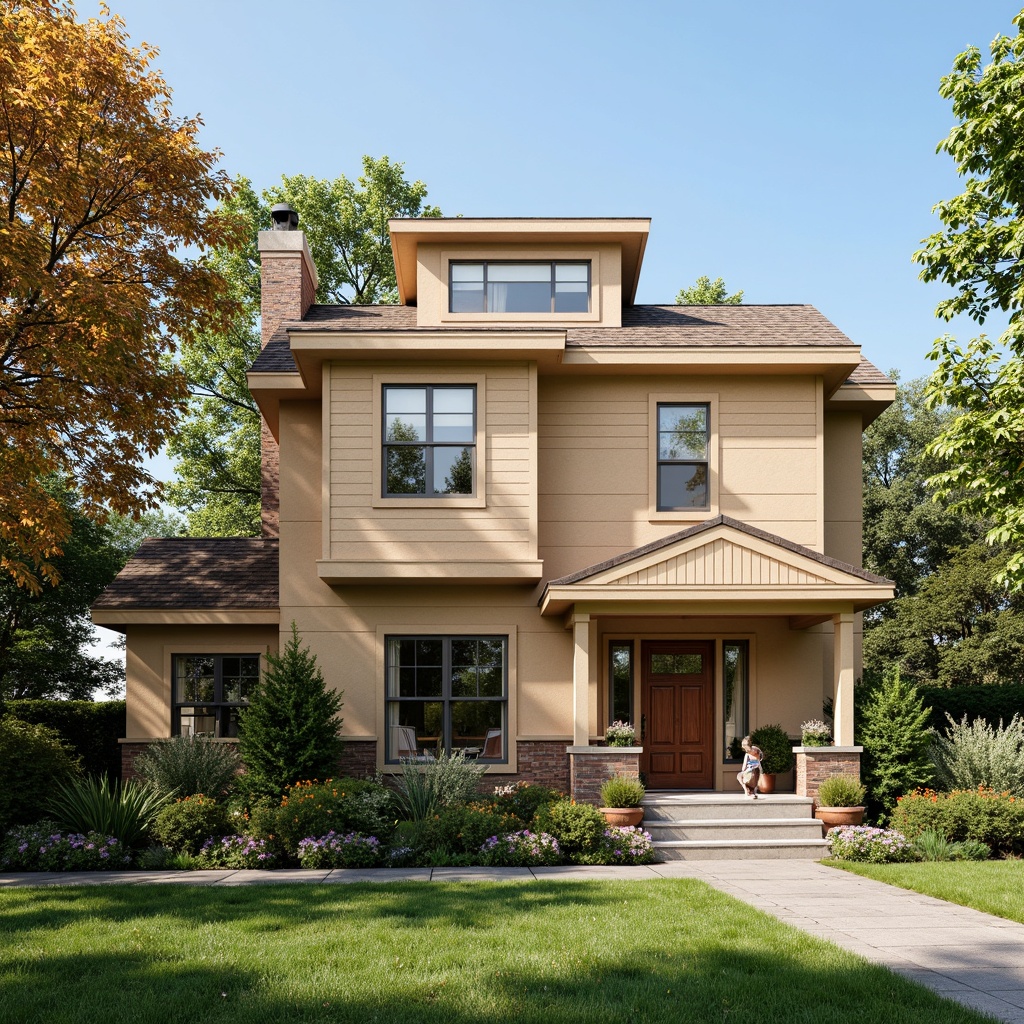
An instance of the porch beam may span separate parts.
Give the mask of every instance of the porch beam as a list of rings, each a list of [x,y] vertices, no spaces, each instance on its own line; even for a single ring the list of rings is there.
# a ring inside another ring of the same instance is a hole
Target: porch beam
[[[854,745],[854,626],[855,616],[853,612],[844,612],[833,616],[834,632],[833,658],[834,668],[834,679],[833,708],[835,744],[840,747],[849,747]]]
[[[590,614],[576,613],[571,617],[574,647],[573,664],[573,745],[579,747],[589,745],[589,696],[590,668],[589,664],[590,632]]]

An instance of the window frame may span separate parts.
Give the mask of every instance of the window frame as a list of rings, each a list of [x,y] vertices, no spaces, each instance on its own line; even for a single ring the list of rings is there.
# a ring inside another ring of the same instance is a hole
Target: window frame
[[[744,672],[741,699],[737,704],[734,690],[734,701],[737,711],[735,718],[736,739],[740,739],[750,731],[751,691],[752,644],[749,638],[738,638],[726,637],[721,639],[721,696],[722,704],[721,727],[722,758],[725,763],[736,763],[743,759],[731,757],[729,752],[728,721],[729,708],[727,704],[725,691],[727,681],[726,648],[734,647],[743,651],[742,663]]]
[[[495,259],[485,258],[448,259],[448,292],[447,315],[452,316],[482,316],[486,317],[519,316],[537,317],[590,316],[594,308],[593,287],[593,267],[591,258],[552,258]],[[492,266],[510,266],[547,266],[549,270],[549,308],[545,310],[488,310],[488,269]],[[587,306],[586,310],[556,310],[557,284],[556,268],[560,265],[576,265],[586,267],[586,286]],[[461,266],[482,266],[483,310],[456,310],[452,308],[454,299],[454,268]]]
[[[512,712],[511,688],[513,636],[502,632],[443,633],[394,632],[389,631],[383,634],[383,720],[384,726],[383,765],[396,766],[401,763],[399,757],[391,750],[392,738],[389,710],[392,705],[434,703],[442,704],[442,725],[441,748],[448,752],[460,749],[452,747],[452,705],[459,703],[478,703],[497,704],[501,707],[502,758],[477,758],[480,764],[508,767],[511,763],[511,734]],[[436,640],[442,641],[441,694],[435,697],[389,695],[388,684],[391,668],[390,653],[393,642],[405,641]],[[497,697],[452,697],[452,643],[463,640],[471,641],[498,640],[503,644],[502,694]]]
[[[227,658],[256,659],[257,682],[261,679],[263,668],[261,654],[253,651],[223,652],[200,651],[192,649],[184,651],[176,650],[170,654],[171,722],[171,736],[181,736],[182,708],[209,709],[213,712],[215,726],[213,738],[234,740],[238,738],[225,731],[225,725],[230,722],[230,714],[233,710],[248,707],[250,701],[224,701],[223,696],[223,663]],[[213,701],[177,700],[178,672],[179,661],[187,658],[212,660],[214,664],[214,692]],[[193,735],[209,735],[205,733],[193,733]]]
[[[649,394],[648,420],[649,424],[649,504],[648,517],[651,522],[702,522],[719,514],[720,488],[720,476],[719,469],[720,455],[718,413],[719,395],[711,392],[691,393],[669,393]],[[702,405],[707,408],[708,443],[706,460],[674,460],[670,462],[660,459],[659,409],[664,406],[688,406]],[[708,504],[702,507],[660,508],[660,467],[665,464],[692,463],[706,461]]]
[[[615,648],[623,648],[628,651],[629,663],[629,677],[626,685],[627,699],[629,712],[625,720],[632,724],[634,723],[635,705],[636,656],[635,645],[633,639],[620,639],[610,638],[608,642],[608,724],[621,719],[616,715],[615,668],[613,652]]]

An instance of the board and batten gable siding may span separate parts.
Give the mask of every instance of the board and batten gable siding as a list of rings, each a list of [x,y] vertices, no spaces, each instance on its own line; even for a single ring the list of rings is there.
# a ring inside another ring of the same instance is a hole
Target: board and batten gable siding
[[[332,364],[329,373],[329,420],[330,432],[327,530],[324,537],[326,558],[341,560],[487,560],[491,561],[537,559],[535,465],[535,372],[528,363],[482,365],[370,365]],[[474,508],[455,499],[434,499],[433,508],[413,499],[403,508],[403,498],[382,503],[374,487],[375,469],[382,457],[375,390],[391,376],[406,384],[414,378],[425,384],[444,383],[449,375],[482,379],[481,409],[483,447],[477,451],[478,492],[483,481],[483,499]]]
[[[822,547],[822,411],[820,379],[809,376],[769,376],[758,378],[734,376],[652,377],[540,378],[538,410],[540,552],[547,578],[555,578],[642,545],[720,513],[819,551]],[[650,395],[669,402],[673,396],[716,395],[720,497],[716,509],[680,520],[650,515],[656,498],[649,493],[649,471],[656,454],[651,451]]]

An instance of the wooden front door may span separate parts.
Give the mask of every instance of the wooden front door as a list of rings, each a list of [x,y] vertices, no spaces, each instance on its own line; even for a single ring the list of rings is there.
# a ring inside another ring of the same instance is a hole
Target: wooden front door
[[[714,644],[706,641],[643,641],[642,646],[641,686],[642,744],[641,768],[651,789],[710,789],[714,787],[713,736],[714,708]]]

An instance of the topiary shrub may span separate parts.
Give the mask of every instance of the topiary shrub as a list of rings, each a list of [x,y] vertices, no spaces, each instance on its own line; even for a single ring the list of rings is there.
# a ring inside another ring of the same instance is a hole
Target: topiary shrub
[[[641,806],[646,791],[639,779],[623,776],[615,776],[606,780],[601,787],[601,798],[602,806],[610,808],[633,808]]]
[[[215,800],[201,795],[185,797],[164,807],[157,816],[152,829],[152,835],[157,841],[177,853],[196,855],[207,839],[231,834],[236,830],[231,827],[230,818],[226,807]]]
[[[969,724],[966,714],[959,723],[947,715],[948,734],[933,736],[929,751],[935,770],[935,783],[946,791],[975,789],[982,786],[1009,792],[1019,797],[1024,796],[1024,718],[1015,714],[1005,728],[1001,720],[997,728],[979,717]]]
[[[233,744],[221,742],[205,737],[189,736],[179,736],[152,744],[135,762],[135,770],[146,783],[161,794],[185,797],[201,794],[214,798],[222,797],[232,789],[241,768],[241,760]]]
[[[80,761],[69,745],[63,741],[55,731],[42,725],[33,725],[11,717],[0,718],[0,836],[14,826],[33,823],[44,817],[47,802],[55,786],[76,776],[80,769]]]
[[[860,806],[864,799],[866,791],[856,775],[837,775],[824,779],[819,787],[817,802],[822,807],[853,807]]]
[[[759,747],[762,753],[761,764],[762,771],[767,774],[781,774],[791,770],[795,762],[795,756],[792,749],[793,745],[788,735],[778,723],[758,727],[751,735],[751,745]]]

